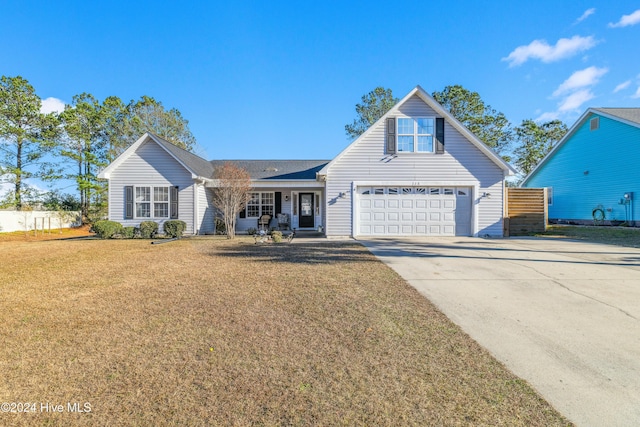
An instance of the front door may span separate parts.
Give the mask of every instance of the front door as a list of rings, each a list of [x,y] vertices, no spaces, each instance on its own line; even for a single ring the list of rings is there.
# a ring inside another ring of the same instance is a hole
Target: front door
[[[300,193],[299,198],[299,210],[300,214],[299,219],[299,228],[315,228],[314,213],[314,193]]]

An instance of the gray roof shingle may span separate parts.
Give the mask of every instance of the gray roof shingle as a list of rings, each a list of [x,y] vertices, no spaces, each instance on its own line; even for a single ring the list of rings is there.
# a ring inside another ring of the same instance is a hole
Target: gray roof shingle
[[[152,138],[197,175],[206,178],[212,178],[215,168],[222,165],[226,162],[230,162],[245,169],[250,175],[252,179],[269,180],[315,180],[317,172],[321,170],[331,160],[218,160],[208,161],[171,143],[163,138],[154,134],[148,133]]]
[[[316,180],[316,173],[320,171],[330,160],[215,160],[210,162],[213,168],[220,166],[226,162],[230,162],[246,170],[250,175],[252,179],[269,180]]]
[[[196,174],[196,175],[207,178],[211,177],[213,173],[213,167],[211,163],[200,157],[175,145],[168,141],[154,134],[148,133],[157,143],[161,145],[175,157]]]
[[[634,123],[640,124],[640,108],[594,108],[593,110],[602,112],[610,115],[615,116]]]

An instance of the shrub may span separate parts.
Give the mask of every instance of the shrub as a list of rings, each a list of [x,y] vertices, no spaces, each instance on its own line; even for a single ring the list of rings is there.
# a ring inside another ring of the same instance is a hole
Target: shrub
[[[123,227],[121,234],[123,238],[127,239],[131,239],[135,238],[138,233],[138,231],[137,227],[131,226],[125,226],[127,227]]]
[[[158,225],[156,222],[152,221],[144,221],[140,223],[140,227],[139,228],[141,237],[147,239],[153,238],[157,235],[158,229]]]
[[[119,223],[114,221],[104,220],[99,220],[94,223],[92,227],[97,236],[103,239],[108,239],[113,237],[118,234],[122,234],[123,230],[123,226]]]
[[[164,232],[166,236],[174,238],[180,238],[186,228],[186,223],[181,220],[171,220],[165,222],[163,226]]]
[[[216,234],[221,235],[225,235],[226,233],[226,226],[224,220],[221,218],[215,218],[215,226]]]
[[[281,231],[279,231],[275,230],[271,232],[271,236],[272,240],[274,243],[278,243],[282,242],[282,236],[283,236]]]
[[[258,233],[256,232],[258,232],[256,228],[252,227],[251,227],[247,229],[247,234],[250,235],[254,235]]]

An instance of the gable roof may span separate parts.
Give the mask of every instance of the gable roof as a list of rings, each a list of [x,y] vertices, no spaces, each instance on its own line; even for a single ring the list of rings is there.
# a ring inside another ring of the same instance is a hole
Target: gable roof
[[[568,131],[565,135],[520,183],[520,187],[524,186],[548,160],[552,158],[556,151],[560,149],[586,121],[591,114],[595,114],[636,127],[640,128],[640,108],[589,108],[579,118]]]
[[[179,163],[189,172],[191,173],[193,178],[203,178],[208,179],[212,176],[213,170],[213,166],[206,160],[177,146],[162,138],[150,132],[146,132],[134,143],[130,146],[103,170],[98,175],[99,178],[108,179],[111,172],[115,169],[127,159],[143,144],[149,141],[153,141]]]
[[[401,100],[395,105],[349,145],[318,173],[325,176],[330,167],[355,146],[359,141],[367,136],[389,116],[396,114],[401,106],[414,96],[417,96],[460,133],[475,146],[493,162],[503,170],[506,175],[514,175],[516,172],[514,168],[506,162],[495,152],[470,131],[422,88],[418,85]]]
[[[640,125],[640,108],[592,108],[591,110],[595,111],[605,116],[612,118],[617,118]]]
[[[210,162],[214,170],[226,162],[230,162],[246,170],[254,180],[316,180],[316,175],[330,160],[215,160]]]

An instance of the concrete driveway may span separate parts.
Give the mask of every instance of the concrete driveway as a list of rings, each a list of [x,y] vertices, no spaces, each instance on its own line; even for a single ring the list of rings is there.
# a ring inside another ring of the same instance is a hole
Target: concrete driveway
[[[485,239],[457,238],[402,239],[370,239],[360,240],[376,256],[395,270],[420,292],[439,307],[443,312],[517,375],[525,379],[564,415],[579,426],[640,426],[640,249],[626,248],[555,239]]]

